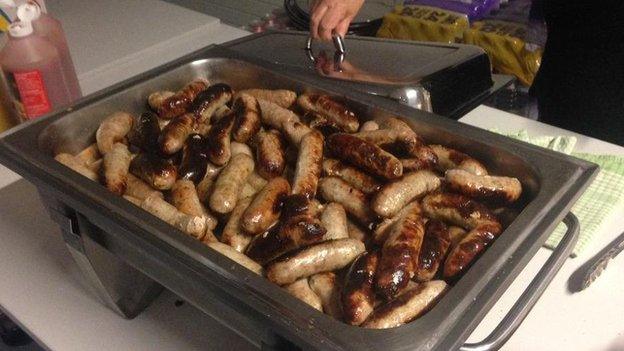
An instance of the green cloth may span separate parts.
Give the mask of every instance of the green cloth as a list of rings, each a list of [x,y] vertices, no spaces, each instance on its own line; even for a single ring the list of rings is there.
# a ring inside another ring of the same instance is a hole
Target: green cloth
[[[585,153],[578,153],[572,152],[577,141],[575,136],[529,136],[525,130],[510,134],[494,130],[495,132],[536,145],[567,154],[598,164],[601,168],[598,175],[572,208],[572,212],[578,217],[581,227],[580,237],[571,255],[574,257],[581,253],[600,230],[603,223],[616,213],[623,214],[624,204],[624,156],[612,155],[597,155]],[[546,242],[545,246],[551,249],[555,248],[567,230],[564,224],[560,224]]]

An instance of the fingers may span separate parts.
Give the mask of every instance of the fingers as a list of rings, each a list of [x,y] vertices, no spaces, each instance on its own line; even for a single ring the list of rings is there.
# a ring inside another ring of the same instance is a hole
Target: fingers
[[[320,23],[319,28],[319,36],[321,40],[330,41],[332,40],[332,35],[334,31],[338,25],[345,17],[346,13],[344,12],[344,8],[330,8],[329,11],[326,11]]]
[[[343,19],[341,22],[339,22],[334,31],[334,33],[338,35],[338,36],[345,37],[348,31],[349,26],[352,19],[351,17]]]
[[[328,6],[323,1],[315,2],[310,21],[310,32],[311,36],[315,39],[319,39],[319,27],[320,23],[328,9]]]

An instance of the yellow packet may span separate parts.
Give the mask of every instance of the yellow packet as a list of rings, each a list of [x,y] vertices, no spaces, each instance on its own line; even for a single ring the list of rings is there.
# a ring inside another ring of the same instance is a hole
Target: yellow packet
[[[454,43],[460,41],[464,32],[469,26],[469,22],[467,16],[463,14],[427,6],[421,6],[411,5],[407,6],[399,5],[395,7],[394,11],[385,15],[382,24],[377,33],[377,37],[408,40]]]

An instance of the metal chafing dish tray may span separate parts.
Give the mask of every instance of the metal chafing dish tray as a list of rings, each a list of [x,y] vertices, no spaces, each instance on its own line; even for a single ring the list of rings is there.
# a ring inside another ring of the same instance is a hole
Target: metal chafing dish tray
[[[595,175],[598,166],[568,156],[539,148],[409,107],[391,100],[342,87],[322,78],[294,73],[287,68],[218,46],[211,46],[83,99],[72,107],[20,126],[0,136],[0,161],[36,185],[53,219],[59,224],[68,247],[104,302],[124,316],[133,317],[153,299],[161,285],[177,294],[263,349],[365,350],[447,350],[460,347],[482,318],[543,243]],[[340,97],[366,118],[401,117],[408,121],[426,140],[455,147],[483,160],[492,172],[518,177],[526,190],[522,212],[433,309],[419,319],[398,328],[383,330],[369,330],[344,324],[309,307],[263,277],[258,276],[116,195],[56,162],[52,156],[58,152],[76,152],[93,142],[95,130],[103,118],[113,111],[122,110],[138,113],[144,110],[146,97],[151,91],[178,88],[197,76],[204,76],[214,82],[225,81],[235,89],[252,88],[285,88],[297,91],[321,92]],[[493,349],[506,340],[528,312],[569,252],[578,234],[578,224],[573,217],[565,217],[570,231],[529,288],[492,336],[479,345],[463,345],[465,349]]]

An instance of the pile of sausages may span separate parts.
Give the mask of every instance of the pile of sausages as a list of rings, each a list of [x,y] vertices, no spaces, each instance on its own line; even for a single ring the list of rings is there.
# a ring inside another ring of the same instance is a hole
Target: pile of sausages
[[[60,154],[55,157],[58,161],[91,179],[254,272],[260,274],[311,306],[349,324],[370,328],[391,328],[408,322],[428,311],[502,231],[503,227],[495,212],[517,201],[523,189],[516,178],[489,175],[483,164],[462,152],[439,145],[429,145],[403,121],[397,118],[361,123],[359,116],[340,100],[321,94],[297,94],[293,91],[253,89],[235,91],[225,83],[209,84],[205,79],[196,79],[177,92],[163,91],[153,92],[148,99],[149,110],[138,116],[118,111],[105,118],[97,130],[95,143],[76,155]]]

